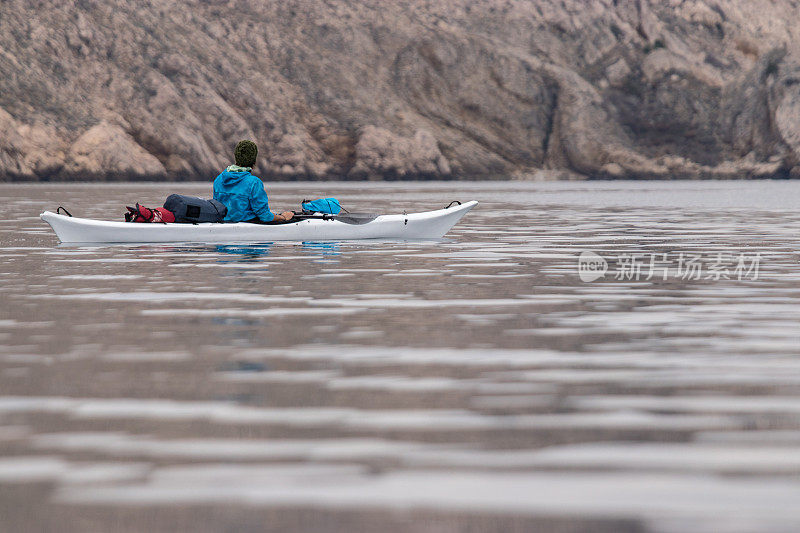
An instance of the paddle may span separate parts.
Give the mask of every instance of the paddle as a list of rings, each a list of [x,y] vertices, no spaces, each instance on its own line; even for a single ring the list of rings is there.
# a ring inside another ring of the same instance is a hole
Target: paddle
[[[365,224],[374,220],[379,216],[378,214],[364,213],[347,213],[335,215],[329,214],[304,214],[301,212],[294,212],[294,216],[292,220],[318,219],[327,220],[336,220],[345,223],[358,225]]]

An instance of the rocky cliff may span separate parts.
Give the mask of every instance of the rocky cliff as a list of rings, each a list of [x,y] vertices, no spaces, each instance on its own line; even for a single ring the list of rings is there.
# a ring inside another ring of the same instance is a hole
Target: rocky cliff
[[[406,178],[574,177],[651,178],[800,176],[800,6],[792,0],[529,0],[380,1],[306,0],[260,3],[250,1],[82,0],[73,3],[48,0],[4,0],[0,8],[0,179],[209,179],[229,162],[233,144],[244,137],[255,140],[261,148],[260,174],[268,178],[357,179]]]

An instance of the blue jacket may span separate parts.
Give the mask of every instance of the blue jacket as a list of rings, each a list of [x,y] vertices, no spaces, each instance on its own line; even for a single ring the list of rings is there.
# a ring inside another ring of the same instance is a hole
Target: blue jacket
[[[274,214],[269,210],[268,197],[265,191],[263,182],[248,171],[233,172],[226,169],[215,178],[213,186],[213,198],[223,203],[228,209],[225,221],[236,222],[247,221],[257,218],[265,222],[274,220]]]

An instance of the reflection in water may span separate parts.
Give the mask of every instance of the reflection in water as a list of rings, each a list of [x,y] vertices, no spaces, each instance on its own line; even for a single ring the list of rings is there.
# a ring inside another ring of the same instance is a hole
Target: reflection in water
[[[216,252],[229,255],[240,256],[240,260],[245,260],[256,259],[268,256],[270,252],[271,243],[264,243],[260,244],[255,244],[221,245],[217,245],[213,248]],[[221,259],[221,263],[226,261]]]
[[[60,247],[35,217],[41,203],[68,203],[87,216],[103,216],[113,196],[163,197],[168,187],[113,185],[96,194],[76,185],[3,187],[6,225],[0,231],[0,485],[3,519],[14,530],[108,530],[145,506],[151,530],[239,530],[265,523],[322,530],[484,530],[489,522],[496,530],[677,531],[792,531],[800,521],[800,356],[800,231],[800,184],[790,182],[638,183],[459,183],[464,198],[482,201],[444,240],[436,242],[272,243],[253,245],[152,245]],[[452,195],[452,184],[336,184],[349,206],[385,211],[435,208]],[[666,275],[636,278],[629,257],[701,257],[695,267],[709,273],[717,256],[760,253],[759,279],[681,278],[673,265]],[[580,253],[609,260],[604,276],[579,276]],[[270,197],[286,205],[303,192],[301,184],[276,185]]]
[[[324,256],[337,256],[341,254],[340,250],[340,244],[336,242],[302,242],[302,250],[309,252],[322,254]]]

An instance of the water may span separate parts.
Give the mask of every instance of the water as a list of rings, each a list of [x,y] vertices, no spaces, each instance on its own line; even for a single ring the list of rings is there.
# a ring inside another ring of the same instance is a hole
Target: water
[[[37,214],[62,204],[78,216],[121,219],[125,202],[159,206],[169,192],[206,195],[206,185],[2,185],[0,240],[0,512],[5,530],[146,531],[192,530],[417,531],[791,531],[800,526],[800,184],[796,182],[488,183],[283,184],[269,188],[274,208],[292,208],[303,197],[337,196],[354,211],[402,212],[436,209],[455,199],[481,201],[443,241],[378,243],[268,243],[252,245],[61,246]],[[582,251],[597,260],[599,279],[582,282],[578,262]]]

